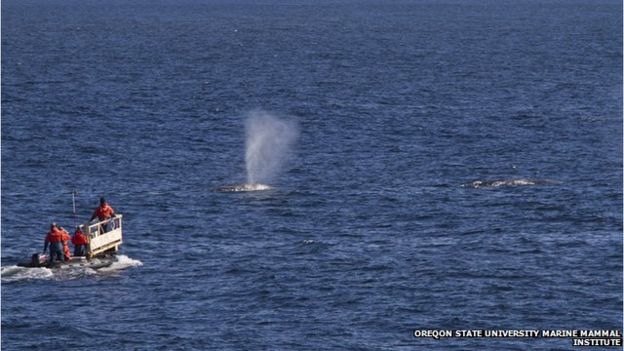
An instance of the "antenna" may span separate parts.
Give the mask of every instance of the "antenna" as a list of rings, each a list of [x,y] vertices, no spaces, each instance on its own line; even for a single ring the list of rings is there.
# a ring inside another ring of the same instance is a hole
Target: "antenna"
[[[74,224],[73,228],[76,228],[77,221],[76,218],[76,210],[75,197],[76,191],[74,188],[72,191],[72,196],[73,212],[73,216]]]

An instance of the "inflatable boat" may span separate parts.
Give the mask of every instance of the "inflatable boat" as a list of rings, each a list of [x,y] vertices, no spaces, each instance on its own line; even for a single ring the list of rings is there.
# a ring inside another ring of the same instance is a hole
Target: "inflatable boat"
[[[112,218],[92,224],[84,224],[79,226],[81,231],[88,237],[89,241],[85,256],[71,256],[71,260],[63,262],[59,261],[49,264],[49,255],[45,253],[36,253],[32,255],[29,261],[21,262],[17,266],[26,267],[41,267],[56,268],[67,265],[89,265],[89,267],[95,269],[112,264],[113,259],[123,242],[122,229],[122,215],[119,214]],[[96,263],[94,259],[98,259]]]

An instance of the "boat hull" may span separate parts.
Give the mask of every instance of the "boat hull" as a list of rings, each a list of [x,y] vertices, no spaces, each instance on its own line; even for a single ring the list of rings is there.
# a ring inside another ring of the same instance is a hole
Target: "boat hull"
[[[87,266],[92,269],[97,269],[110,266],[114,262],[115,254],[110,254],[96,256],[97,262],[92,259],[90,260],[83,256],[72,256],[70,261],[56,261],[52,263],[48,263],[48,255],[36,253],[38,254],[32,254],[31,261],[27,261],[18,263],[17,266],[28,268],[42,268],[42,267],[54,269],[66,266]]]

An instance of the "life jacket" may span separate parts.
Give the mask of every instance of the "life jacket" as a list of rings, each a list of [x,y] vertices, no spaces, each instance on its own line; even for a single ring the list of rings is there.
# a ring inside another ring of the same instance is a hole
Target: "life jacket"
[[[67,243],[67,241],[64,241],[63,249],[64,253],[64,257],[65,261],[70,261],[71,259],[71,255],[69,247]]]
[[[56,231],[60,233],[60,237],[63,244],[63,248],[64,256],[65,261],[70,261],[71,259],[70,249],[69,248],[68,243],[71,239],[71,238],[68,232],[64,230],[58,230]]]
[[[110,206],[106,203],[97,208],[96,211],[96,216],[101,220],[107,219],[111,217],[114,212],[114,211],[111,206]]]
[[[48,233],[45,240],[48,242],[52,243],[56,243],[64,241],[63,240],[63,232],[59,230],[56,228],[54,228]]]
[[[64,242],[72,240],[68,232],[64,230],[61,230],[61,240]]]
[[[78,245],[84,245],[88,244],[88,238],[85,234],[80,231],[77,231],[74,235],[72,239],[72,244],[77,246]]]

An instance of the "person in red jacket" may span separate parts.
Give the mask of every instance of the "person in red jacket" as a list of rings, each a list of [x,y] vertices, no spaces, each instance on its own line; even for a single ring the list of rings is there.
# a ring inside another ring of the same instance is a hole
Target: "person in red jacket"
[[[48,264],[52,264],[55,260],[62,261],[64,255],[66,260],[70,259],[69,258],[66,250],[65,252],[66,241],[70,239],[68,233],[62,229],[63,228],[58,227],[56,223],[52,223],[50,229],[45,238],[44,244],[44,248],[43,252],[45,252],[49,245],[50,251],[50,255],[49,259]]]
[[[62,257],[62,237],[60,232],[56,227],[56,223],[52,223],[50,227],[50,231],[46,235],[44,242],[44,247],[43,252],[45,253],[49,246],[50,250],[50,254],[48,262],[50,264],[57,260],[61,261]]]
[[[76,230],[73,237],[72,238],[72,243],[74,246],[74,256],[86,256],[87,250],[87,245],[89,242],[88,237],[81,231],[79,227],[76,227]]]
[[[97,217],[100,222],[108,220],[115,217],[115,212],[113,208],[109,205],[102,196],[100,199],[100,205],[94,212],[90,220],[91,222]],[[105,224],[105,228],[103,224],[100,230],[100,233],[107,232],[112,229],[109,221]]]

